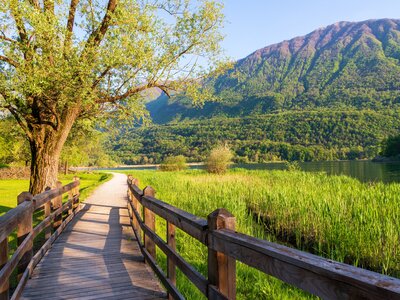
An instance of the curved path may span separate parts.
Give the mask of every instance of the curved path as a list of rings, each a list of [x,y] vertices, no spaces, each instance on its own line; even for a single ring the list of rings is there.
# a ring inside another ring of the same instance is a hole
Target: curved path
[[[150,269],[145,263],[129,222],[127,207],[127,192],[126,175],[114,173],[113,178],[96,189],[92,195],[85,201],[86,206],[68,225],[49,251],[35,269],[24,290],[22,299],[130,299],[165,299],[165,294]]]

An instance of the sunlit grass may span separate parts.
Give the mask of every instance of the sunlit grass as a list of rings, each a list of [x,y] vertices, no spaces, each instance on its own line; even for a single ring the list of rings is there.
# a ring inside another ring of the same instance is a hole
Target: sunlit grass
[[[398,277],[400,277],[400,184],[385,184],[381,183],[367,184],[345,176],[328,176],[322,173],[309,173],[297,171],[253,171],[235,169],[224,175],[213,175],[197,170],[178,172],[139,171],[137,170],[125,171],[140,179],[141,188],[149,184],[158,191],[155,197],[204,218],[215,209],[223,207],[232,212],[237,220],[237,230],[244,233],[271,241],[275,241],[329,258]],[[302,292],[243,265],[238,263],[238,299],[276,299],[308,297]],[[205,272],[207,259],[206,248],[179,231],[177,238],[177,248],[180,254],[200,271]],[[190,299],[203,299],[181,274],[178,280],[179,289]],[[165,235],[162,223],[158,222],[158,234]]]

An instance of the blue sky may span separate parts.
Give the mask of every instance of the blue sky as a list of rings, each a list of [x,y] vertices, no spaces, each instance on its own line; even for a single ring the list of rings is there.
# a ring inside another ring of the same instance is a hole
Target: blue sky
[[[317,28],[326,26],[339,21],[360,21],[368,19],[387,18],[400,18],[400,0],[278,0],[224,0],[224,11],[226,18],[226,24],[224,30],[226,37],[222,45],[225,49],[227,55],[235,59],[239,59],[244,57],[256,50],[265,46],[298,36],[307,34]]]

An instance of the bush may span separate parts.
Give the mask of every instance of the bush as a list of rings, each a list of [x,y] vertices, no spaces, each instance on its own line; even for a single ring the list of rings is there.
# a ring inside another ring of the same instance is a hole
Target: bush
[[[184,170],[187,168],[186,159],[183,155],[178,155],[180,156],[172,156],[166,157],[162,163],[160,165],[160,170],[163,171],[179,171]]]
[[[285,161],[285,166],[287,171],[301,171],[301,168],[299,163],[297,162],[299,161],[293,161],[291,162],[287,161],[286,163]]]
[[[231,152],[227,147],[223,146],[219,146],[219,147],[213,149],[205,162],[206,169],[209,173],[224,174],[231,163],[231,161],[233,156]]]

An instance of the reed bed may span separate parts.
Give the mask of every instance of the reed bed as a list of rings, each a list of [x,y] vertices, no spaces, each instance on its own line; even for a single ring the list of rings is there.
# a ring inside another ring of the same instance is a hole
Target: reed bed
[[[366,183],[344,176],[329,176],[323,173],[309,173],[298,171],[258,171],[235,169],[224,175],[209,174],[199,170],[191,170],[182,172],[126,171],[140,179],[142,189],[146,185],[150,185],[157,190],[157,198],[197,215],[206,218],[209,213],[220,207],[224,207],[233,213],[237,220],[237,230],[250,235],[284,244],[325,257],[400,278],[400,184]],[[311,296],[277,280],[238,263],[238,299],[286,299],[311,298]],[[177,235],[177,250],[202,273],[206,274],[207,249],[183,233]],[[178,286],[189,299],[203,299],[181,274],[178,278]],[[158,233],[164,237],[165,231],[162,221],[158,220]],[[165,257],[158,253],[160,262],[165,266]]]

